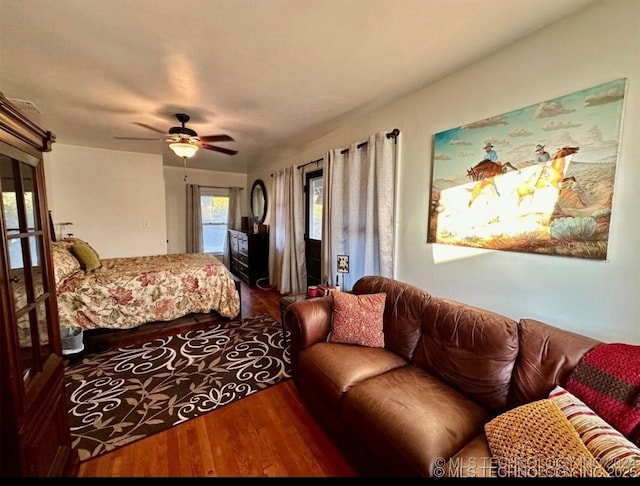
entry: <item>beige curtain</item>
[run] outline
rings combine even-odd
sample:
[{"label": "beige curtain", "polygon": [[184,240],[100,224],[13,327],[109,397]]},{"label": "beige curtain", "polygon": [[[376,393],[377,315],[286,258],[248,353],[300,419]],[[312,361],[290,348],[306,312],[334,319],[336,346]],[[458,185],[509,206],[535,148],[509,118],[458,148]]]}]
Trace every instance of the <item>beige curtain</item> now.
[{"label": "beige curtain", "polygon": [[203,251],[204,244],[203,240],[201,211],[200,190],[200,186],[193,184],[186,184],[187,212],[187,238],[186,247],[187,253],[199,253]]},{"label": "beige curtain", "polygon": [[395,140],[387,138],[385,131],[370,135],[366,145],[360,148],[354,143],[344,155],[340,149],[330,151],[327,155],[324,176],[322,262],[323,280],[328,278],[330,283],[335,283],[338,275],[342,286],[342,274],[337,273],[337,255],[349,255],[349,273],[344,275],[344,286],[347,291],[361,277],[367,275],[377,275],[393,277],[395,177],[396,151]]},{"label": "beige curtain", "polygon": [[[227,229],[239,229],[241,225],[241,203],[240,196],[241,192],[240,188],[232,187],[229,190],[229,202],[227,224]],[[229,236],[228,230],[224,242],[224,250],[223,263],[230,269]]]},{"label": "beige curtain", "polygon": [[304,212],[303,173],[293,165],[274,174],[273,195],[273,208],[270,212],[270,241],[269,264],[270,283],[276,287],[283,294],[296,294],[306,292],[306,286],[307,274],[305,260],[304,221]]}]

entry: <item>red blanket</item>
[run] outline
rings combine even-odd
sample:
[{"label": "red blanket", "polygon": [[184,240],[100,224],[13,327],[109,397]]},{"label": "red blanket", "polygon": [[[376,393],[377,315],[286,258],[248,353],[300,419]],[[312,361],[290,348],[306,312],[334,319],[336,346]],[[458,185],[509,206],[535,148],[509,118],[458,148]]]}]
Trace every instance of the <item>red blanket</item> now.
[{"label": "red blanket", "polygon": [[622,433],[636,444],[640,446],[640,346],[616,343],[599,345],[588,351],[572,372],[564,388],[576,396],[607,422]]}]

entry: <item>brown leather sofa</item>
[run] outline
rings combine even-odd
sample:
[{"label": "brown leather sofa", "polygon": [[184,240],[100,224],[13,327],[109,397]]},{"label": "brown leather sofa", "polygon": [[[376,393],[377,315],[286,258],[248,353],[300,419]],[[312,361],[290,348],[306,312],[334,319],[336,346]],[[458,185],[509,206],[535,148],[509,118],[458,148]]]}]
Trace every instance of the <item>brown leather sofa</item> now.
[{"label": "brown leather sofa", "polygon": [[385,348],[374,348],[326,342],[331,324],[332,296],[301,301],[290,306],[285,315],[285,323],[291,334],[291,354],[293,379],[306,404],[328,433],[334,438],[362,475],[408,476],[496,476],[483,425],[498,414],[516,406],[546,397],[554,386],[563,384],[582,356],[599,342],[531,319],[514,320],[490,311],[434,296],[416,287],[383,277],[368,276],[359,280],[351,291],[355,294],[386,292],[384,319]]}]

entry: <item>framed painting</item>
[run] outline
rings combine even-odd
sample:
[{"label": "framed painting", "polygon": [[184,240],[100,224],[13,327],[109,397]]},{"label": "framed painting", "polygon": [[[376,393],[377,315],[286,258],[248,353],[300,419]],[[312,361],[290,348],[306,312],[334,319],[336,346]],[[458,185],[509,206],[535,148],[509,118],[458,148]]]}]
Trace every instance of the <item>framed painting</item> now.
[{"label": "framed painting", "polygon": [[437,133],[434,138],[434,146],[427,242],[432,243],[600,260],[606,261],[615,177],[618,158],[624,100],[627,80],[623,78],[503,114]]},{"label": "framed painting", "polygon": [[340,273],[349,273],[349,256],[347,255],[337,255],[337,272]]}]

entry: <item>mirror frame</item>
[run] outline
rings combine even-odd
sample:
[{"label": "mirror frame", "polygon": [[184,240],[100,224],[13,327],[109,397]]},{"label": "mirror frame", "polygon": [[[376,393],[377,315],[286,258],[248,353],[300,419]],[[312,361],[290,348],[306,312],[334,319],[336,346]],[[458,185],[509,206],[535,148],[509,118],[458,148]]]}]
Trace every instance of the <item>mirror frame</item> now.
[{"label": "mirror frame", "polygon": [[[266,188],[264,183],[262,179],[258,179],[254,181],[251,189],[250,198],[251,211],[254,222],[259,224],[263,224],[267,213],[268,203]],[[257,210],[254,206],[254,197],[256,190],[258,187],[262,190],[263,198],[263,209],[260,215],[256,214]]]}]

